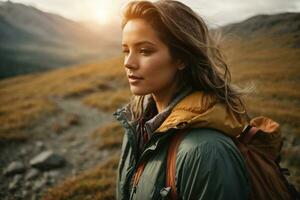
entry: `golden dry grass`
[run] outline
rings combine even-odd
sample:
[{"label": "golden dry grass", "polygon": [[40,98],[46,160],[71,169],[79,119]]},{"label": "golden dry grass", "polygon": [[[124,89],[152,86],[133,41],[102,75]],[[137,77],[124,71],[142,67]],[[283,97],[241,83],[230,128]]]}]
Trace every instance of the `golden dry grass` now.
[{"label": "golden dry grass", "polygon": [[[48,100],[40,97],[24,98],[20,97],[19,99],[17,96],[16,100],[7,101],[6,103],[1,102],[0,111],[0,125],[1,123],[0,132],[0,140],[15,140],[26,139],[26,135],[23,130],[36,122],[42,117],[52,113],[57,109],[54,104]],[[1,99],[2,100],[6,98]]]},{"label": "golden dry grass", "polygon": [[283,37],[260,37],[249,40],[245,40],[241,39],[237,40],[228,40],[223,45],[232,75],[233,81],[236,83],[244,85],[248,83],[254,83],[256,87],[256,90],[245,97],[246,104],[248,108],[249,113],[253,115],[264,115],[272,118],[284,125],[292,126],[290,130],[291,131],[284,133],[288,135],[296,135],[300,136],[300,126],[299,128],[300,113],[300,58],[299,60],[300,49],[286,47],[284,44],[290,39]]},{"label": "golden dry grass", "polygon": [[128,103],[131,94],[128,88],[124,88],[126,89],[121,89],[114,91],[113,90],[102,92],[95,93],[88,96],[84,98],[82,102],[87,105],[98,109],[107,112],[112,112],[114,111],[122,105]]},{"label": "golden dry grass", "polygon": [[122,139],[124,134],[123,128],[121,127],[120,123],[116,122],[113,122],[99,128],[94,131],[92,135],[92,139],[96,140],[100,140],[98,144],[98,146],[99,150],[116,148],[120,147],[122,143]]},{"label": "golden dry grass", "polygon": [[[112,87],[122,88],[125,84],[126,80],[122,66],[122,57],[117,57],[97,63],[81,65],[72,67],[59,69],[48,72],[38,74],[28,75],[7,79],[0,81],[0,122],[1,126],[0,131],[0,140],[16,140],[26,138],[26,134],[23,133],[25,128],[29,128],[32,124],[36,123],[41,119],[46,116],[54,113],[57,109],[56,105],[52,102],[50,97],[59,97],[64,98],[73,97],[77,97],[81,98],[89,94],[92,94],[96,92],[103,92],[112,89]],[[115,100],[114,105],[116,107],[119,101],[117,97],[113,96]],[[93,101],[91,96],[89,102]]]},{"label": "golden dry grass", "polygon": [[65,200],[69,199],[76,200],[115,200],[115,181],[117,165],[118,165],[119,154],[116,155],[112,156],[112,158],[104,164],[96,167],[87,171],[79,176],[71,178],[62,183],[46,192],[42,198],[44,200]]}]

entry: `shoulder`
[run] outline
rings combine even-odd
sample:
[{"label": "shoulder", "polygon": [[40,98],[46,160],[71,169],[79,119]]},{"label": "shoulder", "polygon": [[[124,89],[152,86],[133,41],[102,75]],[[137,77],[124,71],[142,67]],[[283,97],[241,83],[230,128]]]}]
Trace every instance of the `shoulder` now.
[{"label": "shoulder", "polygon": [[231,138],[219,131],[214,129],[204,128],[195,128],[187,131],[184,135],[182,139],[181,143],[179,147],[179,151],[182,153],[199,150],[207,150],[205,151],[213,150],[224,151],[230,149],[234,151],[238,151],[237,147],[236,147]]},{"label": "shoulder", "polygon": [[215,167],[218,165],[225,167],[234,168],[239,168],[245,171],[245,163],[241,153],[234,143],[231,138],[225,135],[221,132],[213,129],[199,128],[190,130],[184,135],[180,144],[177,151],[177,155],[176,162],[178,166],[190,168],[188,167],[196,162],[198,166],[202,166],[202,170],[210,171],[212,167],[221,170],[225,170],[219,167]]},{"label": "shoulder", "polygon": [[187,199],[208,199],[247,199],[249,185],[247,172],[244,160],[240,152],[233,142],[231,138],[225,135],[221,132],[213,129],[200,128],[189,130],[183,137],[178,149],[176,160],[176,168],[177,186],[181,195]]}]

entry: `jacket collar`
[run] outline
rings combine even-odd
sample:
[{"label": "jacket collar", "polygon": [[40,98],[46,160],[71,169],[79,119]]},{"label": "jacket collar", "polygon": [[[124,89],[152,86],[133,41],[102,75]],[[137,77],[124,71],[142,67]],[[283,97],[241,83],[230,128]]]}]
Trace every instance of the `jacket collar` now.
[{"label": "jacket collar", "polygon": [[[160,113],[154,116],[149,120],[145,122],[146,131],[150,134],[155,132],[160,133],[166,132],[171,129],[194,128],[198,128],[203,127],[216,129],[231,137],[236,137],[249,125],[246,114],[239,114],[235,113],[225,105],[217,101],[215,97],[200,91],[196,91],[191,89],[186,88],[177,93],[169,105]],[[128,104],[122,108],[117,110],[113,115],[125,125],[131,124],[133,127],[137,127],[138,122],[131,121],[132,115],[129,108],[130,104]],[[145,111],[155,105],[151,94],[145,96],[144,103]]]},{"label": "jacket collar", "polygon": [[210,128],[216,129],[224,133],[229,136],[234,137],[238,136],[248,125],[248,120],[246,114],[237,114],[223,104],[217,101],[215,97],[211,95],[206,94],[200,91],[194,91],[179,102],[172,110],[170,114],[158,128],[155,132],[164,132],[172,128],[197,128],[201,127]]},{"label": "jacket collar", "polygon": [[[170,114],[172,110],[176,105],[179,102],[185,97],[189,94],[192,93],[193,89],[189,87],[183,87],[175,93],[171,101],[165,109],[161,112],[157,114],[152,110],[156,110],[156,106],[155,101],[152,96],[151,94],[145,95],[143,102],[144,112],[143,119],[144,117],[144,125],[146,129],[146,130],[150,135],[155,132],[155,131],[163,122]],[[139,127],[138,121],[134,121],[133,119],[133,115],[130,109],[130,103],[128,103],[128,104],[121,108],[117,109],[118,110],[112,114],[120,121],[123,122],[123,125],[129,124],[137,129],[139,128],[138,125]]]},{"label": "jacket collar", "polygon": [[[183,88],[177,92],[173,97],[171,101],[165,109],[161,112],[155,115],[154,116],[150,114],[147,120],[144,125],[146,129],[146,130],[149,134],[153,134],[168,117],[172,112],[173,108],[184,98],[193,91],[192,88]],[[155,102],[152,96],[153,95],[147,95],[144,102],[146,106],[145,107],[145,115],[147,115],[149,110],[152,109],[152,110],[155,109],[156,111],[156,107]]]}]

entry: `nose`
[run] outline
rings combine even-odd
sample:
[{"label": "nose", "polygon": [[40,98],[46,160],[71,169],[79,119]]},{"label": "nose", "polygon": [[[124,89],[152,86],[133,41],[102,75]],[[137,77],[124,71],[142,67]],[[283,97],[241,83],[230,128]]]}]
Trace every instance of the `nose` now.
[{"label": "nose", "polygon": [[133,56],[135,55],[130,54],[128,55],[124,58],[124,67],[130,69],[137,69],[138,67],[138,63],[135,57]]}]

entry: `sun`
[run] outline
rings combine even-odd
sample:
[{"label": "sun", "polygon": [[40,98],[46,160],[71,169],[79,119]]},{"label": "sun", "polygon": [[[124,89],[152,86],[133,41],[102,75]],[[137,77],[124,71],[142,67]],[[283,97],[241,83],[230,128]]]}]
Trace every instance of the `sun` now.
[{"label": "sun", "polygon": [[101,24],[107,24],[111,21],[112,15],[112,7],[111,3],[106,3],[110,1],[102,1],[100,5],[98,7],[96,11],[96,21]]},{"label": "sun", "polygon": [[103,24],[107,24],[109,20],[110,16],[110,13],[108,11],[102,10],[98,10],[100,11],[97,11],[96,15],[96,19],[99,23]]}]

